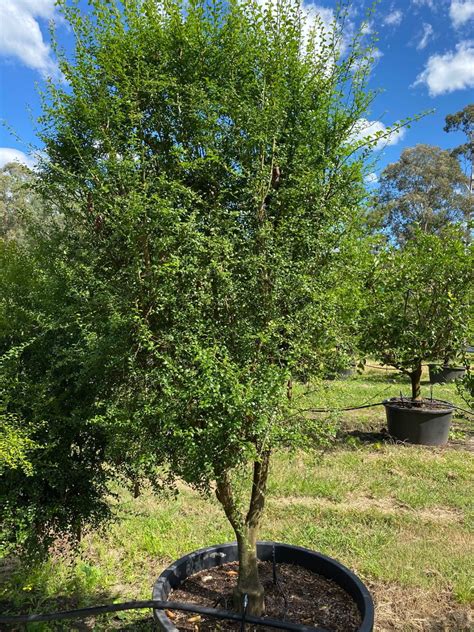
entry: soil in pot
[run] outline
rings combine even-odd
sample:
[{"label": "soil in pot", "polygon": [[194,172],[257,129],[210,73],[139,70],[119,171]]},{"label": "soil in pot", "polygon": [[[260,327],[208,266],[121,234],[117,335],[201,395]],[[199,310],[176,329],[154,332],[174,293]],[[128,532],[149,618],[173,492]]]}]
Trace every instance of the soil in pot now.
[{"label": "soil in pot", "polygon": [[[290,564],[277,564],[277,584],[273,584],[273,567],[271,562],[259,562],[260,578],[265,590],[266,615],[274,619],[283,619],[296,623],[321,627],[333,632],[355,632],[361,624],[361,616],[354,600],[336,583],[301,567]],[[205,606],[228,610],[233,610],[232,592],[237,580],[238,562],[231,562],[197,573],[186,579],[180,587],[170,593],[168,599],[183,602],[190,602]],[[206,632],[223,632],[240,630],[240,622],[220,621],[187,613],[165,611],[167,615],[179,630]],[[248,632],[276,629],[268,626],[247,626]]]}]

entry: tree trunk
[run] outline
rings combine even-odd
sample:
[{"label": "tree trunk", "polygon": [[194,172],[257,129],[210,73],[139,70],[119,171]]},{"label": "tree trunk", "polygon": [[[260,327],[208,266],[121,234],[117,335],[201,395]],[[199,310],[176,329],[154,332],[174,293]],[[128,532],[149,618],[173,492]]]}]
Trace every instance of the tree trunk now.
[{"label": "tree trunk", "polygon": [[244,595],[248,596],[247,614],[255,616],[261,616],[265,613],[264,590],[259,578],[256,545],[261,518],[263,513],[270,456],[270,451],[264,451],[261,456],[261,460],[255,462],[253,468],[252,490],[248,513],[245,518],[238,509],[234,499],[229,477],[226,473],[217,481],[216,490],[216,495],[223,507],[227,517],[233,528],[236,535],[239,557],[239,573],[237,585],[234,591],[234,603],[237,610],[242,610],[244,602]]},{"label": "tree trunk", "polygon": [[133,496],[135,499],[139,497],[140,495],[140,482],[137,478],[134,482],[133,487]]},{"label": "tree trunk", "polygon": [[259,578],[257,553],[256,548],[257,534],[257,530],[249,528],[245,526],[242,534],[236,534],[239,553],[239,570],[238,583],[234,590],[234,605],[238,611],[243,610],[244,596],[247,595],[248,599],[248,603],[247,610],[248,614],[255,616],[261,616],[265,613],[264,594],[264,590]]},{"label": "tree trunk", "polygon": [[422,367],[421,362],[410,375],[412,391],[412,401],[421,401],[421,383]]}]

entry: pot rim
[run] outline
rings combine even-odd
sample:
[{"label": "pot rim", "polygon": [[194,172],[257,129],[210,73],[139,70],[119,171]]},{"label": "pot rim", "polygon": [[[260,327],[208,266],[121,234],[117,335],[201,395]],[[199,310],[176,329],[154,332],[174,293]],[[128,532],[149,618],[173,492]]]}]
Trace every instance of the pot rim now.
[{"label": "pot rim", "polygon": [[415,406],[408,407],[407,405],[401,406],[396,404],[402,402],[406,403],[411,401],[411,398],[403,398],[403,400],[399,397],[393,397],[383,400],[383,405],[387,408],[412,412],[418,414],[433,415],[444,414],[451,412],[455,409],[455,405],[449,401],[437,399],[433,399],[432,401],[437,403],[446,404],[446,408],[428,409],[419,408]]},{"label": "pot rim", "polygon": [[464,371],[468,370],[469,367],[465,365],[459,365],[453,366],[444,364],[430,363],[428,368],[435,368],[451,370],[458,371]]},{"label": "pot rim", "polygon": [[[364,612],[360,611],[362,620],[357,632],[369,632],[373,631],[374,613],[374,605],[372,597],[368,589],[358,576],[337,560],[308,548],[286,543],[264,540],[258,540],[257,547],[271,546],[287,548],[317,557],[329,566],[333,567],[337,573],[343,573],[352,584],[358,594],[357,601],[362,605]],[[191,560],[208,552],[217,556],[226,555],[221,551],[237,547],[237,542],[233,541],[219,545],[207,546],[191,552],[183,556],[164,569],[155,582],[153,588],[153,599],[163,599],[162,591],[166,583],[170,583],[169,578],[176,577],[179,567],[184,564],[188,567]],[[154,617],[163,624],[173,626],[166,628],[170,631],[178,630],[162,610],[154,610]],[[192,574],[191,572],[186,578]]]}]

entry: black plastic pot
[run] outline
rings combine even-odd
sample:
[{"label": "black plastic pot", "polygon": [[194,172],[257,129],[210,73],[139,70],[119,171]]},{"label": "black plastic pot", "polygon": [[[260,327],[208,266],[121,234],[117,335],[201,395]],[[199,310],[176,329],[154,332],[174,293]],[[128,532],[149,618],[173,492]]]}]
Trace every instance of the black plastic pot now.
[{"label": "black plastic pot", "polygon": [[439,383],[450,383],[454,381],[463,377],[466,371],[466,367],[454,367],[431,364],[429,366],[429,373],[430,383],[434,384]]},{"label": "black plastic pot", "polygon": [[[263,561],[272,561],[274,546],[276,564],[285,563],[297,565],[334,581],[348,593],[354,600],[361,614],[362,623],[357,632],[372,632],[374,620],[374,609],[372,597],[362,582],[347,568],[335,560],[314,551],[302,547],[268,541],[259,541],[257,545],[257,554],[259,559]],[[184,556],[169,567],[158,577],[153,589],[153,600],[166,600],[171,591],[183,583],[186,578],[202,570],[239,560],[236,542],[204,548]],[[167,632],[177,632],[177,629],[163,611],[155,610],[154,616],[159,630]],[[310,594],[307,599],[312,599]]]},{"label": "black plastic pot", "polygon": [[341,378],[346,378],[351,377],[355,375],[357,370],[355,366],[352,366],[345,369],[341,370],[339,374]]},{"label": "black plastic pot", "polygon": [[352,365],[344,369],[341,369],[337,371],[332,373],[328,373],[324,378],[328,380],[345,379],[351,377],[355,375],[357,371],[357,367]]},{"label": "black plastic pot", "polygon": [[406,407],[407,399],[402,406],[400,398],[392,398],[383,402],[385,407],[389,434],[398,440],[420,445],[443,445],[447,444],[453,410],[453,404],[440,400],[434,400],[438,403],[445,404],[442,408],[429,410],[415,407]]}]

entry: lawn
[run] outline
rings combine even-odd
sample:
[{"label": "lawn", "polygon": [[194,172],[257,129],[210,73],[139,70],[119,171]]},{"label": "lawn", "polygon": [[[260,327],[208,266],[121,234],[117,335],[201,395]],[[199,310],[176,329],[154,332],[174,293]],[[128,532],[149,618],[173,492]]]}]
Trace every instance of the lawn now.
[{"label": "lawn", "polygon": [[[271,474],[266,516],[261,537],[312,547],[336,558],[355,571],[370,587],[376,602],[376,630],[466,631],[473,629],[474,578],[471,565],[474,558],[474,506],[473,499],[474,461],[472,424],[457,416],[449,445],[443,449],[395,444],[382,432],[385,422],[382,406],[339,414],[338,419],[341,428],[336,445],[323,451],[307,451],[290,454],[283,452],[275,455]],[[21,567],[16,560],[4,559],[0,566],[0,599],[3,611],[18,612],[46,611],[122,600],[150,598],[152,584],[161,570],[179,556],[201,546],[228,541],[233,537],[218,503],[183,486],[178,497],[156,498],[146,489],[136,500],[126,491],[120,490],[116,508],[117,518],[104,532],[85,535],[80,555],[62,555],[60,545],[51,562],[35,567]],[[409,392],[409,383],[394,372],[368,368],[362,375],[295,389],[306,407],[346,407]],[[154,630],[147,611],[126,613],[78,623],[29,625],[29,630]],[[433,388],[433,396],[463,405],[452,384]],[[424,382],[425,395],[429,395],[429,386]]]}]

